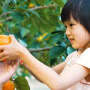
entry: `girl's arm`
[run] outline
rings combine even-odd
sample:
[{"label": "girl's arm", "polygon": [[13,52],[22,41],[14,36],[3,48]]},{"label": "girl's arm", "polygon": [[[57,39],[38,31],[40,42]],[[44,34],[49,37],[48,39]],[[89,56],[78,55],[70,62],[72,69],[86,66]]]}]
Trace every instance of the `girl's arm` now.
[{"label": "girl's arm", "polygon": [[[60,64],[53,67],[52,68],[56,73],[60,74],[64,68],[66,64],[67,63],[64,62],[60,63]],[[29,67],[28,69],[28,67],[24,62],[23,65],[35,78],[41,82],[41,81],[30,69]]]},{"label": "girl's arm", "polygon": [[63,70],[66,65],[66,62],[63,62],[51,68],[58,74],[60,74]]},{"label": "girl's arm", "polygon": [[34,57],[26,50],[23,49],[23,52],[21,52],[20,56],[22,60],[24,60],[25,63],[28,67],[39,79],[47,85],[53,90],[63,90],[70,87],[75,84],[82,80],[84,78],[88,75],[89,75],[89,70],[86,68],[78,64],[74,64],[70,67],[62,72],[60,73],[62,74],[58,74],[53,70],[39,61]]},{"label": "girl's arm", "polygon": [[30,68],[28,68],[28,67],[24,62],[23,65],[34,77],[39,81],[43,83],[36,75],[32,72]]}]

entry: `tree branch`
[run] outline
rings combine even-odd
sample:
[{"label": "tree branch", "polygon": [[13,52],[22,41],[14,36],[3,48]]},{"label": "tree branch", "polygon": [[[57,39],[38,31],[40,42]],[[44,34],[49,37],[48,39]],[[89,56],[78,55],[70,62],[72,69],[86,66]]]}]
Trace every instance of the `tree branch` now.
[{"label": "tree branch", "polygon": [[6,13],[4,13],[1,15],[0,16],[1,17],[2,17],[11,13],[12,12],[16,11],[16,9],[13,10]]},{"label": "tree branch", "polygon": [[12,19],[11,15],[10,17],[5,18],[7,19],[0,20],[0,23],[2,23],[6,21],[12,20]]},{"label": "tree branch", "polygon": [[[35,7],[30,9],[30,10],[34,10],[43,9],[51,7],[55,7],[54,4],[50,4],[52,5],[39,6],[37,6]],[[2,17],[11,13],[12,12],[17,11],[17,9],[15,9],[13,10],[8,12],[1,15],[0,16],[1,17]]]},{"label": "tree branch", "polygon": [[54,4],[51,4],[51,5],[39,6],[37,8],[37,6],[33,8],[29,9],[32,10],[38,10],[47,8],[51,7],[55,7]]},{"label": "tree branch", "polygon": [[9,33],[9,29],[7,24],[6,26],[5,24],[7,33]]},{"label": "tree branch", "polygon": [[38,52],[48,50],[49,50],[53,47],[45,47],[45,48],[33,49],[29,48],[31,49],[27,49],[32,53],[33,52]]}]

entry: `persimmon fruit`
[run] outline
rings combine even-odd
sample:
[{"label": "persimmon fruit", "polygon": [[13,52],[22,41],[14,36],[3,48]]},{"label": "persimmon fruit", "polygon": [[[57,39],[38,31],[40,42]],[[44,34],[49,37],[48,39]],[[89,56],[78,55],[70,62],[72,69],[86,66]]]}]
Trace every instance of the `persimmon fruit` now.
[{"label": "persimmon fruit", "polygon": [[32,3],[30,3],[29,6],[29,8],[32,8],[36,6]]},{"label": "persimmon fruit", "polygon": [[11,81],[9,80],[3,85],[2,90],[15,90],[15,84]]},{"label": "persimmon fruit", "polygon": [[[7,45],[11,43],[11,38],[9,36],[5,35],[0,35],[0,46],[5,45]],[[2,52],[1,50],[0,53]]]},{"label": "persimmon fruit", "polygon": [[[11,38],[9,36],[5,35],[0,35],[0,46],[5,45],[7,45],[11,43]],[[0,54],[2,51],[3,50],[0,50]],[[3,61],[6,62],[6,60]]]},{"label": "persimmon fruit", "polygon": [[0,35],[0,47],[2,45],[6,45],[11,43],[11,40],[9,36],[5,35]]}]

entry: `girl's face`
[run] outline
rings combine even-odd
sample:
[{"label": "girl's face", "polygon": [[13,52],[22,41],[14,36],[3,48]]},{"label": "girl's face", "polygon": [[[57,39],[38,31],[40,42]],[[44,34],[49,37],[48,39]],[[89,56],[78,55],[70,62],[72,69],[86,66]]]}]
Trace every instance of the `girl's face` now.
[{"label": "girl's face", "polygon": [[89,45],[90,45],[90,33],[85,29],[83,25],[82,25],[78,22],[73,19],[73,17],[70,17],[72,18],[68,21],[65,21],[64,23],[66,27],[66,32],[65,33],[70,41],[70,43],[71,43],[73,48],[76,49],[78,49],[86,47]]}]

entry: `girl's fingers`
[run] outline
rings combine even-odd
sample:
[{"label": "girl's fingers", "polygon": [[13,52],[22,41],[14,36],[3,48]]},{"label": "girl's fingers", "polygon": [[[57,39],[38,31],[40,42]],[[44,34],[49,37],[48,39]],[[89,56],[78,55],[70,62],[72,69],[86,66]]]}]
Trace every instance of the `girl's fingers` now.
[{"label": "girl's fingers", "polygon": [[12,67],[20,65],[19,64],[20,60],[18,59],[13,60],[11,61],[12,60],[8,61],[6,62],[12,66]]},{"label": "girl's fingers", "polygon": [[21,61],[17,60],[16,61],[10,70],[10,71],[12,74],[13,75],[16,71],[19,65],[19,62]]},{"label": "girl's fingers", "polygon": [[16,41],[15,37],[13,36],[15,35],[9,35],[11,39],[11,42]]},{"label": "girl's fingers", "polygon": [[0,52],[0,62],[2,58],[3,59],[5,56],[3,51],[1,54]]},{"label": "girl's fingers", "polygon": [[17,61],[16,59],[16,63],[15,61],[13,68],[15,68],[16,69],[20,62],[19,58]]},{"label": "girl's fingers", "polygon": [[1,51],[5,50],[5,46],[7,45],[2,45],[4,46],[0,46],[0,54],[1,52]]},{"label": "girl's fingers", "polygon": [[5,61],[9,60],[8,59],[8,57],[6,56],[1,58],[0,57],[0,62]]}]

